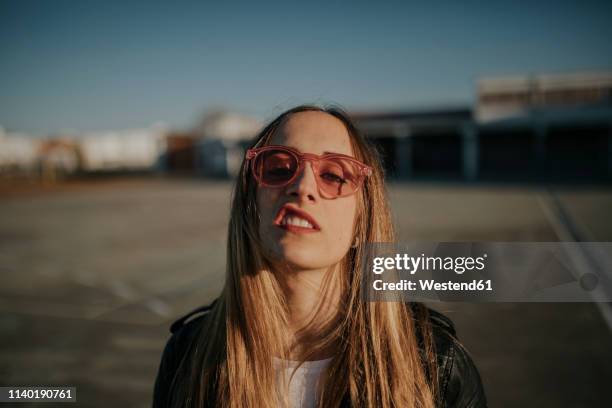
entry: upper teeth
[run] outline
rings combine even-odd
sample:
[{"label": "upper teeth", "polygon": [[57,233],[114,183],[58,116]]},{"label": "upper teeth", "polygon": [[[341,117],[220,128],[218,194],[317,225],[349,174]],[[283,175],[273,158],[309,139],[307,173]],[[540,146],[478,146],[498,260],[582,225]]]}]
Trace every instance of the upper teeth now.
[{"label": "upper teeth", "polygon": [[307,228],[314,228],[312,224],[306,220],[297,216],[291,215],[285,215],[281,221],[281,225],[292,225]]}]

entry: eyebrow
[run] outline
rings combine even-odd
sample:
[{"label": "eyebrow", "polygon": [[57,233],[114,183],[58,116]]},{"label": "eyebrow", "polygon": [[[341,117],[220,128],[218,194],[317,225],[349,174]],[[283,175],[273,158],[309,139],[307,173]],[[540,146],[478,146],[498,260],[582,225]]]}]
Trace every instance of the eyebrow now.
[{"label": "eyebrow", "polygon": [[338,154],[346,156],[353,157],[349,154],[336,152],[327,151],[324,151],[323,154],[324,155]]},{"label": "eyebrow", "polygon": [[[340,155],[347,156],[353,158],[355,158],[355,156],[351,154],[335,152],[331,151],[323,151],[323,153],[319,156],[332,155]],[[305,153],[301,151],[301,150],[294,147],[279,144],[278,146],[289,147],[296,150],[301,153]]]}]

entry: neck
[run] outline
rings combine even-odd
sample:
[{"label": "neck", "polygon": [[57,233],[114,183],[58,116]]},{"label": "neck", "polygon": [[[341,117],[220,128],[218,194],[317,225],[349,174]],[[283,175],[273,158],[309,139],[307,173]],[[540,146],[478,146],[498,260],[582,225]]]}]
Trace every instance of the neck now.
[{"label": "neck", "polygon": [[338,282],[338,265],[327,268],[312,270],[292,270],[285,273],[279,274],[282,278],[281,282],[288,308],[288,335],[290,347],[290,359],[302,359],[305,355],[308,360],[316,360],[331,357],[335,352],[333,344],[322,344],[321,340],[328,336],[336,328],[339,308],[340,294]]}]

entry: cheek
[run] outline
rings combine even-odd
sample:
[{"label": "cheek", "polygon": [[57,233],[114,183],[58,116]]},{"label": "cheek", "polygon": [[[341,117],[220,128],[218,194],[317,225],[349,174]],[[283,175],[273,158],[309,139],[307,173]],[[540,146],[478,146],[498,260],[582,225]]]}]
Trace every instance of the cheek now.
[{"label": "cheek", "polygon": [[273,228],[273,221],[276,216],[276,210],[278,206],[279,194],[278,190],[272,189],[261,188],[257,190],[256,199],[257,211],[259,215],[259,225],[258,229],[259,237],[263,246],[263,250],[268,253],[275,252],[278,250],[278,232],[274,226]]},{"label": "cheek", "polygon": [[258,188],[256,195],[256,202],[260,217],[266,220],[271,219],[275,216],[272,213],[274,208],[274,204],[276,201],[278,193],[274,190],[263,188]]},{"label": "cheek", "polygon": [[357,204],[355,199],[348,201],[341,206],[336,206],[338,207],[329,210],[330,232],[331,239],[338,245],[345,246],[350,246],[352,243],[356,211],[357,211]]},{"label": "cheek", "polygon": [[257,189],[256,198],[257,211],[259,215],[258,232],[262,251],[269,256],[275,252],[275,245],[273,236],[273,232],[270,227],[274,216],[273,209],[274,198],[270,192],[264,188]]}]

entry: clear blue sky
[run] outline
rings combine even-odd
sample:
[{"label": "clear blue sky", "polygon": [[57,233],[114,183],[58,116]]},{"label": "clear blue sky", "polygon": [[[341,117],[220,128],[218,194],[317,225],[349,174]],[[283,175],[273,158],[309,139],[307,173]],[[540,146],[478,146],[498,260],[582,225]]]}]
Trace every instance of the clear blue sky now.
[{"label": "clear blue sky", "polygon": [[0,124],[8,129],[43,134],[66,129],[88,130],[139,127],[161,120],[178,129],[193,126],[207,108],[223,107],[268,119],[282,109],[303,102],[334,102],[350,109],[410,109],[473,103],[475,79],[482,76],[552,72],[612,70],[612,2],[564,1],[477,2],[466,1],[390,2],[272,2],[132,2],[122,1],[0,0]]}]

